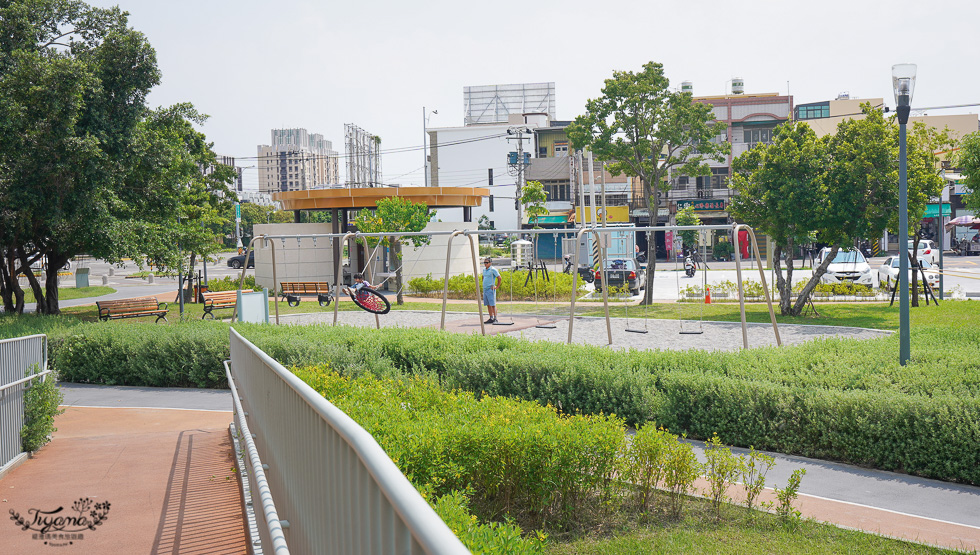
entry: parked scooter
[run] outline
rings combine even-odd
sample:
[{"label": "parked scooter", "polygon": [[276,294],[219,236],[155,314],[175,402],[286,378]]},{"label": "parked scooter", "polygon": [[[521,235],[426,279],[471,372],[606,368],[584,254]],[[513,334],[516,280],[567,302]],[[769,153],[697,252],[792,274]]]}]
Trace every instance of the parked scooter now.
[{"label": "parked scooter", "polygon": [[[579,266],[577,270],[581,278],[588,283],[593,283],[595,279],[593,270],[587,266]],[[570,275],[572,273],[573,265],[569,254],[565,254],[563,257],[563,272]]]},{"label": "parked scooter", "polygon": [[684,264],[685,273],[687,277],[694,277],[696,270],[696,264],[691,254],[689,253],[685,255]]}]

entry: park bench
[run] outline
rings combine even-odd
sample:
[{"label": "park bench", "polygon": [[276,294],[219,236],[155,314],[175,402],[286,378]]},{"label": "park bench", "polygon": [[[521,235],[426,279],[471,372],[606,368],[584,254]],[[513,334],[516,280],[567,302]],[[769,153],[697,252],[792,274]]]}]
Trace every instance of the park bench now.
[{"label": "park bench", "polygon": [[[204,302],[204,312],[202,315],[202,320],[207,317],[214,318],[214,310],[236,307],[238,290],[229,290],[231,291],[210,292],[206,292],[202,294]],[[242,293],[251,293],[253,290],[243,290]]]},{"label": "park bench", "polygon": [[294,307],[299,305],[300,301],[300,295],[316,295],[321,306],[325,306],[329,304],[331,297],[329,283],[323,282],[280,282],[280,294],[283,299],[286,300],[288,305]]},{"label": "park bench", "polygon": [[157,298],[151,296],[126,299],[97,301],[99,319],[105,321],[112,319],[117,319],[147,316],[157,316],[156,322],[162,320],[166,321],[166,316],[168,312],[168,307],[167,303],[158,302]]}]

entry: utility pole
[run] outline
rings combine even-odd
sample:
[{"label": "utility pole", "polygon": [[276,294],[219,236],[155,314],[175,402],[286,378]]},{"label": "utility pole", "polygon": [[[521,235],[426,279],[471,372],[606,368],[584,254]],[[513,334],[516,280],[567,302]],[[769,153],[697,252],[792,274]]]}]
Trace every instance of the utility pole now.
[{"label": "utility pole", "polygon": [[525,154],[523,150],[523,142],[526,138],[525,133],[530,134],[532,130],[523,126],[509,128],[507,140],[513,139],[517,140],[517,153],[511,152],[509,163],[510,168],[509,173],[516,176],[515,191],[515,206],[517,214],[517,228],[521,230],[522,220],[522,210],[520,201],[525,183],[525,170],[530,161],[525,158]]}]

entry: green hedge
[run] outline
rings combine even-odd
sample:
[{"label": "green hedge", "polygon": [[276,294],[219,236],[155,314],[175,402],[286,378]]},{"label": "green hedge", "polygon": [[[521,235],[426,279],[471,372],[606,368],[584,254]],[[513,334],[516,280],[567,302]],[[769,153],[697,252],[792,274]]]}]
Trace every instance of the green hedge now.
[{"label": "green hedge", "polygon": [[121,323],[101,323],[73,328],[70,334],[51,337],[49,355],[51,368],[58,370],[61,381],[115,385],[166,387],[191,387],[214,388],[227,387],[222,361],[229,358],[228,327],[220,323],[200,322],[185,322],[172,325],[136,325]]},{"label": "green hedge", "polygon": [[657,418],[658,423],[674,430],[684,430],[696,437],[707,437],[716,432],[727,441],[741,445],[754,445],[769,450],[818,458],[840,460],[860,465],[976,484],[980,482],[980,418],[980,400],[952,395],[904,395],[898,392],[844,391],[794,388],[767,383],[677,372],[661,378],[659,385],[664,393],[665,403]]},{"label": "green hedge", "polygon": [[[294,373],[371,433],[401,470],[419,489],[441,497],[465,490],[473,497],[478,514],[493,521],[508,517],[535,527],[560,528],[588,520],[596,507],[602,510],[638,499],[644,510],[656,504],[650,494],[637,496],[637,488],[620,480],[624,476],[636,481],[645,476],[654,477],[652,483],[674,491],[675,516],[679,516],[685,500],[677,496],[691,492],[696,479],[709,469],[698,463],[690,444],[653,426],[641,427],[632,441],[627,439],[622,418],[606,415],[559,415],[553,407],[516,399],[448,390],[427,379],[378,379],[368,376],[348,380],[323,366],[294,369]],[[744,468],[744,461],[726,450],[731,469]],[[735,486],[733,472],[721,478],[724,486]]]},{"label": "green hedge", "polygon": [[[731,353],[692,351],[613,351],[603,347],[533,343],[510,337],[483,337],[416,329],[372,330],[331,326],[287,327],[235,324],[245,336],[287,367],[325,363],[345,375],[428,375],[437,377],[443,386],[549,403],[568,413],[616,414],[632,425],[652,420],[676,432],[706,439],[713,431],[735,444],[903,471],[934,478],[980,484],[980,330],[976,326],[938,330],[913,329],[914,364],[897,365],[897,337],[866,341],[827,339],[792,347],[756,349]],[[222,363],[228,356],[228,325],[218,322],[192,322],[169,325],[135,325],[123,322],[69,325],[62,319],[24,318],[13,321],[18,335],[42,331],[50,333],[52,368],[60,372],[61,380],[124,385],[225,387]]]}]

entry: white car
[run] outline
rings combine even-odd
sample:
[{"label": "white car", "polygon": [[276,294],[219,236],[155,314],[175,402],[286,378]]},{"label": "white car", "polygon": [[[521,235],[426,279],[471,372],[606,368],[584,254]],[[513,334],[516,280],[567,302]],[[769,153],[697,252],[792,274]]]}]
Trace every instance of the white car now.
[{"label": "white car", "polygon": [[[897,255],[887,258],[879,268],[878,273],[879,284],[884,287],[890,290],[896,287],[898,282],[900,259]],[[938,289],[939,285],[939,274],[935,271],[934,267],[927,259],[919,258],[919,262],[922,266],[925,273],[926,279],[933,289]],[[910,267],[909,284],[912,284],[912,270]],[[921,282],[921,275],[919,279]]]},{"label": "white car", "polygon": [[[844,283],[849,282],[874,287],[874,277],[870,266],[862,253],[857,250],[850,249],[840,249],[829,265],[825,274],[821,276],[821,283]],[[817,264],[821,263],[831,252],[831,248],[823,248],[818,255]]]},{"label": "white car", "polygon": [[[932,240],[920,240],[917,253],[918,257],[925,259],[932,265],[938,264],[939,256],[939,252],[938,248]],[[908,250],[911,255],[914,247],[914,242],[910,240],[908,243]]]}]

